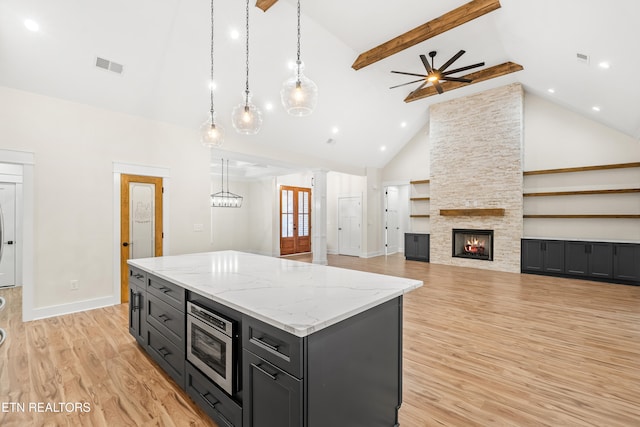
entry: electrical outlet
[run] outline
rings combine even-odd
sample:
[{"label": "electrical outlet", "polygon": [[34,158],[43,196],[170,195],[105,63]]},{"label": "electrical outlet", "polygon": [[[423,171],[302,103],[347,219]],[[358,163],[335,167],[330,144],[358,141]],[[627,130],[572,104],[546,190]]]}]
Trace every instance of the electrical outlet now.
[{"label": "electrical outlet", "polygon": [[71,280],[70,282],[71,290],[78,290],[79,288],[78,280]]}]

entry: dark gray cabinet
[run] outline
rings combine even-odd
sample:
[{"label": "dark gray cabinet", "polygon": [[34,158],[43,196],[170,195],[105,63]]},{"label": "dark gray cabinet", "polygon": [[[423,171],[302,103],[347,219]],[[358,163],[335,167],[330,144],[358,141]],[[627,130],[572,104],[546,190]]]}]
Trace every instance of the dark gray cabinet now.
[{"label": "dark gray cabinet", "polygon": [[187,361],[186,364],[186,381],[185,379],[186,390],[190,397],[221,427],[242,427],[242,407],[221,390],[207,377]]},{"label": "dark gray cabinet", "polygon": [[613,246],[613,275],[615,279],[633,281],[640,283],[640,244],[615,243]]},{"label": "dark gray cabinet", "polygon": [[528,273],[551,275],[628,284],[640,284],[640,244],[584,241],[573,241],[538,239],[522,239],[521,256],[521,272]]},{"label": "dark gray cabinet", "polygon": [[402,296],[302,338],[293,335],[249,317],[243,317],[243,427],[312,427],[345,426],[389,427],[398,425],[398,412],[402,399]]},{"label": "dark gray cabinet", "polygon": [[[144,283],[144,275],[142,272],[129,268],[129,329],[130,333],[138,342],[141,346],[146,346],[146,323],[145,310],[146,292],[143,286],[138,286],[140,282]],[[139,277],[134,277],[134,274]]]},{"label": "dark gray cabinet", "polygon": [[243,375],[245,384],[243,400],[244,410],[244,427],[303,427],[303,380],[296,378],[245,349],[244,354],[244,368]]},{"label": "dark gray cabinet", "polygon": [[405,233],[405,243],[404,247],[405,255],[405,259],[410,260],[429,262],[430,242],[430,234],[410,233]]},{"label": "dark gray cabinet", "polygon": [[587,242],[567,241],[565,244],[565,272],[573,276],[579,276],[601,278],[613,278],[613,247],[611,243],[597,242]]},{"label": "dark gray cabinet", "polygon": [[523,272],[560,273],[564,273],[564,241],[547,240],[537,239],[522,239],[521,262],[521,268]]}]

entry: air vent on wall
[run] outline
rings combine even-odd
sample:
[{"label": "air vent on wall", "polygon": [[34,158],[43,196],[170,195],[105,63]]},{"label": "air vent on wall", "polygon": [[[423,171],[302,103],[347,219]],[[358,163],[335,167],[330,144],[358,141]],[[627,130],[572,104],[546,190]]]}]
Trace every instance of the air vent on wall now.
[{"label": "air vent on wall", "polygon": [[576,55],[577,59],[578,62],[583,63],[588,65],[590,61],[589,55],[581,53],[577,53]]},{"label": "air vent on wall", "polygon": [[96,67],[109,71],[114,72],[120,74],[123,72],[123,65],[100,57],[96,57]]}]

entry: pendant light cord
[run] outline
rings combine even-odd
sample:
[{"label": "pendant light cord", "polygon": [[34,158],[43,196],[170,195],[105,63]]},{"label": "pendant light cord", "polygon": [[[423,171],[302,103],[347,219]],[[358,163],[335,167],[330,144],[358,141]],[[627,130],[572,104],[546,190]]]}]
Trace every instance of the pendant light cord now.
[{"label": "pendant light cord", "polygon": [[213,0],[210,1],[211,8],[211,27],[210,50],[210,103],[211,125],[215,127],[214,118],[214,109],[213,90],[214,68],[214,7]]},{"label": "pendant light cord", "polygon": [[249,102],[249,0],[247,0],[246,3],[246,79],[245,102],[245,106],[247,109]]},{"label": "pendant light cord", "polygon": [[297,59],[296,63],[297,67],[297,82],[300,83],[300,78],[301,56],[301,23],[300,0],[298,0],[297,3]]}]

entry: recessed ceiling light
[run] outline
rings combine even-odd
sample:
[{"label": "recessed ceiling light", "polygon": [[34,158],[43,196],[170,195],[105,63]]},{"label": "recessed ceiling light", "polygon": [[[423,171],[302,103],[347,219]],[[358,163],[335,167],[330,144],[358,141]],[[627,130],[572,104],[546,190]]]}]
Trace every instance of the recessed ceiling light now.
[{"label": "recessed ceiling light", "polygon": [[599,65],[600,68],[604,69],[608,69],[610,68],[610,64],[607,62],[600,62]]},{"label": "recessed ceiling light", "polygon": [[403,128],[405,128],[407,126],[407,122],[403,122],[405,121],[401,122],[400,126]]},{"label": "recessed ceiling light", "polygon": [[332,129],[332,133],[335,134],[337,134],[339,132],[339,128],[335,126]]},{"label": "recessed ceiling light", "polygon": [[235,40],[239,39],[240,35],[240,32],[236,29],[231,29],[229,34],[231,39]]},{"label": "recessed ceiling light", "polygon": [[593,105],[592,110],[596,112],[600,112],[601,110],[602,109],[598,106],[594,106]]},{"label": "recessed ceiling light", "polygon": [[380,149],[380,151],[384,152],[385,150],[386,152],[386,146],[381,146]]},{"label": "recessed ceiling light", "polygon": [[25,27],[29,30],[33,32],[35,32],[39,31],[39,24],[35,21],[31,19],[26,19],[24,22]]},{"label": "recessed ceiling light", "polygon": [[296,62],[292,60],[290,60],[289,62],[288,60],[287,66],[289,70],[293,70],[296,65]]},{"label": "recessed ceiling light", "polygon": [[266,104],[265,102],[265,109],[269,111],[273,110],[274,107],[272,103],[271,102],[267,102]]},{"label": "recessed ceiling light", "polygon": [[549,93],[553,94],[555,93],[555,89],[553,88],[549,88],[548,91]]},{"label": "recessed ceiling light", "polygon": [[217,85],[214,81],[210,81],[209,84],[209,89],[211,90],[215,90],[217,89]]}]

